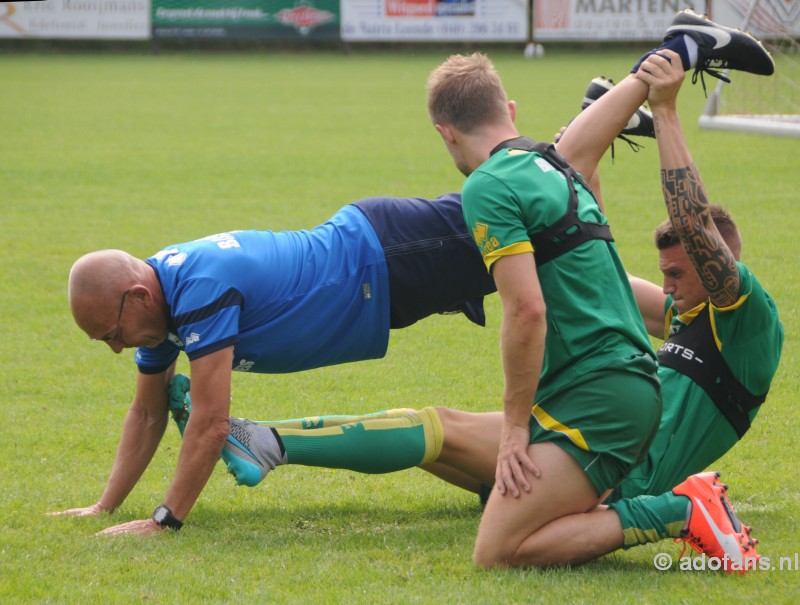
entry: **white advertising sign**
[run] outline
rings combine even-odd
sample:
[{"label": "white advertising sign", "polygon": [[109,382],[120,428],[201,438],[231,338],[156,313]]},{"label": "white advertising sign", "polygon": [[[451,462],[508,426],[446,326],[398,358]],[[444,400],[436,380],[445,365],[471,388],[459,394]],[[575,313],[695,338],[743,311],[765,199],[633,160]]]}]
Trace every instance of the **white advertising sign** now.
[{"label": "white advertising sign", "polygon": [[450,41],[524,41],[528,38],[529,9],[527,0],[341,0],[341,33],[343,41],[400,41],[423,42]]},{"label": "white advertising sign", "polygon": [[0,2],[0,38],[82,39],[150,39],[150,0],[48,0],[44,1],[10,2]]},{"label": "white advertising sign", "polygon": [[777,34],[791,35],[796,37],[800,36],[800,2],[796,0],[761,0],[754,8],[751,0],[715,0],[712,5],[712,16],[713,20],[730,27],[741,28],[747,18],[746,30],[760,39]]},{"label": "white advertising sign", "polygon": [[537,42],[552,41],[657,41],[662,39],[664,32],[678,11],[690,8],[699,13],[706,12],[707,2],[703,0],[534,0],[534,14],[533,37]]}]

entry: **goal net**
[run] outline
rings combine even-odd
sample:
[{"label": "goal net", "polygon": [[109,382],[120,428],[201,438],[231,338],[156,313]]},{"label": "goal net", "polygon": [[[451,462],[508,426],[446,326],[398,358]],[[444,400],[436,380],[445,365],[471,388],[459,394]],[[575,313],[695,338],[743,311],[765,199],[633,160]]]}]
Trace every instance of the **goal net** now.
[{"label": "goal net", "polygon": [[732,85],[721,81],[709,96],[703,114],[698,121],[701,128],[741,131],[795,137],[800,137],[800,19],[800,3],[796,0],[727,0],[714,3],[714,20],[727,26],[736,27],[757,37],[771,54],[776,64],[775,74],[768,77],[758,76],[738,71],[731,74]]}]

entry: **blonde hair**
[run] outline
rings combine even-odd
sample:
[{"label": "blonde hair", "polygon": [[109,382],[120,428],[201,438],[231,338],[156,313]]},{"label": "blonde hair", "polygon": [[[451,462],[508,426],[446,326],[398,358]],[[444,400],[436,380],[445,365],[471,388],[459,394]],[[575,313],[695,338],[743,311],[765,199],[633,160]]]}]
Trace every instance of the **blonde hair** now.
[{"label": "blonde hair", "polygon": [[442,64],[431,72],[427,84],[427,99],[429,115],[434,124],[449,124],[464,133],[471,133],[481,126],[496,123],[508,116],[508,99],[500,78],[491,60],[483,53],[474,53],[470,55],[452,55]]}]

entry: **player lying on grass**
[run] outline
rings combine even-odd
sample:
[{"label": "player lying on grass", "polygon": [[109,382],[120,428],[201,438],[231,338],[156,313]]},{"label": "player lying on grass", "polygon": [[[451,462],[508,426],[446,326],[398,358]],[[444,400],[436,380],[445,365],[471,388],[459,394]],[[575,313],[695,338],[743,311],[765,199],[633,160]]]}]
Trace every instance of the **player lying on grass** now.
[{"label": "player lying on grass", "polygon": [[[719,458],[744,434],[765,396],[779,360],[783,333],[774,304],[747,267],[738,262],[742,241],[728,213],[709,204],[682,137],[673,102],[668,97],[651,99],[657,119],[666,202],[670,218],[655,231],[665,287],[630,278],[650,334],[667,339],[659,352],[664,411],[656,437],[645,460],[616,489],[609,500],[611,507],[585,516],[592,530],[586,534],[580,525],[565,537],[574,542],[574,536],[587,536],[578,554],[556,550],[540,564],[579,562],[617,548],[668,537],[681,538],[712,556],[728,556],[741,570],[744,558],[755,554],[747,529],[726,513],[720,501],[724,491],[710,474],[693,477],[672,491],[666,491]],[[326,416],[270,423],[271,429],[235,419],[224,457],[241,484],[256,484],[274,465],[284,463],[343,468],[370,473],[389,472],[418,465],[462,487],[481,493],[493,481],[503,414],[471,414],[445,408],[427,408],[419,412],[401,409],[360,416]],[[177,376],[172,388],[172,402],[178,415],[184,406],[188,380]],[[705,506],[726,537],[716,540],[700,513]],[[249,465],[246,450],[260,462]],[[632,498],[643,493],[659,496]],[[704,372],[694,371],[701,362]]]}]

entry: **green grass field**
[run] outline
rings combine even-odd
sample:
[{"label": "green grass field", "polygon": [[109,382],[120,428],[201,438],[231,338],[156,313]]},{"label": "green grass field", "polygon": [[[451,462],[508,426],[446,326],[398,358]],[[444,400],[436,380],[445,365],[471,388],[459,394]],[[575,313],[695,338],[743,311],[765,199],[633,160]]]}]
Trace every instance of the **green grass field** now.
[{"label": "green grass field", "polygon": [[[96,503],[108,476],[136,374],[131,351],[115,357],[103,344],[90,342],[73,324],[65,297],[70,264],[85,251],[116,246],[144,258],[167,245],[234,228],[294,229],[312,227],[352,200],[373,195],[431,196],[459,189],[461,180],[426,116],[424,85],[428,72],[446,57],[448,51],[393,52],[357,49],[350,57],[331,52],[280,53],[44,54],[0,52],[0,217],[2,418],[0,425],[0,600],[4,603],[592,603],[798,603],[800,575],[793,558],[800,549],[799,433],[800,353],[795,331],[800,285],[797,245],[800,143],[796,140],[698,130],[696,123],[705,99],[699,86],[685,85],[680,106],[688,139],[712,199],[727,205],[738,219],[745,243],[744,258],[777,300],[787,332],[783,361],[766,405],[746,439],[717,464],[741,517],[754,526],[763,556],[792,558],[792,569],[754,572],[742,578],[706,571],[655,571],[652,557],[664,551],[676,558],[681,548],[672,541],[619,553],[574,570],[481,572],[469,560],[480,513],[477,499],[416,470],[376,477],[323,469],[284,466],[255,489],[237,488],[220,463],[181,533],[147,538],[96,538],[93,533],[111,524],[148,516],[166,493],[180,446],[178,431],[171,425],[151,467],[126,502],[111,518],[46,518],[45,512]],[[393,335],[386,359],[286,376],[234,375],[232,413],[261,419],[371,411],[388,407],[446,405],[477,411],[499,410],[502,383],[498,348],[499,306],[495,296],[488,303],[489,326],[481,330],[459,317],[434,317]],[[578,110],[587,82],[600,73],[620,80],[640,52],[631,50],[550,51],[544,60],[526,61],[519,50],[491,52],[511,96],[518,102],[520,131],[546,140]],[[603,159],[603,195],[627,270],[655,281],[660,279],[650,231],[664,216],[656,149],[652,141],[637,155],[618,143],[615,164]]]}]

